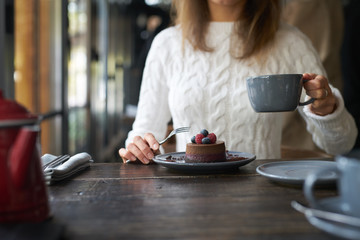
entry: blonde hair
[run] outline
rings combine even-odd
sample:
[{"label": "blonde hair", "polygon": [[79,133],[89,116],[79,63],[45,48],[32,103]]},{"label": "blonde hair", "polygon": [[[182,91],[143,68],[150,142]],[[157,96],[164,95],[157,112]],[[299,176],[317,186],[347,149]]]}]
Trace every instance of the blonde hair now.
[{"label": "blonde hair", "polygon": [[[274,37],[279,26],[281,10],[280,0],[244,0],[243,7],[235,24],[234,29],[237,37],[242,40],[243,46],[239,52],[242,54],[236,57],[240,59],[249,57],[257,53],[267,45]],[[172,11],[174,23],[180,25],[182,30],[183,40],[188,40],[195,50],[211,52],[213,49],[207,45],[205,38],[210,21],[210,14],[207,0],[173,0]]]}]

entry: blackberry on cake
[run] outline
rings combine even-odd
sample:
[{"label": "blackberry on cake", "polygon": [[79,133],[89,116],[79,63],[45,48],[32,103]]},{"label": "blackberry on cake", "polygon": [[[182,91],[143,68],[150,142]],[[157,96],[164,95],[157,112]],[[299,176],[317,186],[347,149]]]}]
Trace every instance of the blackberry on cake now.
[{"label": "blackberry on cake", "polygon": [[205,138],[208,134],[208,131],[206,129],[203,129],[199,132],[203,135],[204,135]]}]

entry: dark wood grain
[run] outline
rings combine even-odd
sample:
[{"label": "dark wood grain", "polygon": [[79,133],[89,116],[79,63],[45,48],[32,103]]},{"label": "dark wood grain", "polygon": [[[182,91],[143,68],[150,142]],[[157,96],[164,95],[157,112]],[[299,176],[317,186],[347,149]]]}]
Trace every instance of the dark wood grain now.
[{"label": "dark wood grain", "polygon": [[[93,164],[89,170],[68,181],[49,187],[49,195],[53,216],[52,221],[66,225],[65,239],[71,239],[279,239],[314,239],[319,240],[336,238],[325,234],[308,223],[304,216],[290,207],[291,200],[298,200],[306,203],[301,188],[274,183],[256,173],[256,166],[266,162],[280,160],[256,160],[248,165],[242,167],[236,172],[209,175],[203,174],[187,174],[171,171],[155,164],[146,165],[136,164],[106,163]],[[337,193],[335,187],[317,190],[319,197],[333,196]]]}]

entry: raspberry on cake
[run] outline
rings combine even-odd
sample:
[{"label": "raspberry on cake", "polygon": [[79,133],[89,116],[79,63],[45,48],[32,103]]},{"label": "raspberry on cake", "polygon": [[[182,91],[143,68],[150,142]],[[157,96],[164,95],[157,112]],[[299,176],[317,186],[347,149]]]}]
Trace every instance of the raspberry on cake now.
[{"label": "raspberry on cake", "polygon": [[214,133],[210,133],[210,135],[209,133],[207,137],[210,139],[211,143],[215,143],[217,139],[216,135]]},{"label": "raspberry on cake", "polygon": [[201,144],[202,142],[202,140],[205,136],[204,135],[200,133],[201,134],[197,134],[195,137],[195,143],[197,144]]},{"label": "raspberry on cake", "polygon": [[[186,155],[185,161],[190,163],[202,163],[217,162],[221,162],[226,161],[226,152],[225,143],[222,141],[216,141],[216,135],[213,133],[209,133],[206,129],[202,129],[200,133],[195,136],[195,142],[187,143],[185,157]],[[203,135],[206,134],[206,137]],[[194,139],[194,137],[191,138]]]}]

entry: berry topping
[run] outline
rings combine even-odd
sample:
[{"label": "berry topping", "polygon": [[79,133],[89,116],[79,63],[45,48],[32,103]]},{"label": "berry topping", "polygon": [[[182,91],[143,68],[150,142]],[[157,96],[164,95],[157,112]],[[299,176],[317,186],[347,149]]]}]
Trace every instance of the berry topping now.
[{"label": "berry topping", "polygon": [[202,139],[202,143],[205,144],[210,144],[211,142],[210,138],[206,137],[205,137]]},{"label": "berry topping", "polygon": [[206,129],[202,129],[199,133],[192,137],[191,140],[192,143],[201,144],[212,144],[216,143],[217,139],[217,136],[213,133],[209,133]]},{"label": "berry topping", "polygon": [[199,132],[203,135],[204,135],[205,138],[208,134],[208,131],[206,129],[203,129]]},{"label": "berry topping", "polygon": [[204,136],[203,134],[197,134],[195,137],[195,141],[197,144],[201,144],[202,142],[202,138],[203,140]]},{"label": "berry topping", "polygon": [[213,133],[209,133],[211,134],[208,134],[207,139],[208,137],[213,145],[216,141],[217,139],[217,138],[215,134]]}]

